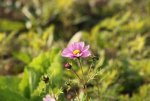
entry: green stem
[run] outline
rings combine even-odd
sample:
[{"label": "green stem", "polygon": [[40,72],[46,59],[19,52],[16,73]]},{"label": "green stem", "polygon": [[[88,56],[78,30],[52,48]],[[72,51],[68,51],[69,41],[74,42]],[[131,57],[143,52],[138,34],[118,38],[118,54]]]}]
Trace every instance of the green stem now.
[{"label": "green stem", "polygon": [[76,90],[74,90],[77,96],[78,101],[80,101],[80,99],[78,93],[77,94]]},{"label": "green stem", "polygon": [[91,64],[88,70],[88,74],[91,72],[92,66]]},{"label": "green stem", "polygon": [[84,77],[83,69],[82,65],[81,60],[80,58],[76,59],[78,60],[79,66],[81,68],[82,74]]},{"label": "green stem", "polygon": [[[79,80],[81,83],[82,81],[82,80],[76,72],[72,69],[70,69],[72,73],[73,72]],[[80,99],[78,94],[75,89],[76,96],[77,94],[78,101],[80,101]]]},{"label": "green stem", "polygon": [[85,79],[83,69],[82,65],[81,60],[80,58],[76,59],[78,60],[79,66],[81,69],[83,77],[83,86],[86,96],[86,101],[88,101],[88,99],[87,88],[85,84],[86,84],[85,80],[84,77]]},{"label": "green stem", "polygon": [[79,81],[83,81],[82,80],[76,72],[72,69],[70,69],[77,77],[79,80]]},{"label": "green stem", "polygon": [[96,86],[98,90],[98,95],[99,99],[101,99],[100,94],[100,90],[98,80],[96,80]]}]

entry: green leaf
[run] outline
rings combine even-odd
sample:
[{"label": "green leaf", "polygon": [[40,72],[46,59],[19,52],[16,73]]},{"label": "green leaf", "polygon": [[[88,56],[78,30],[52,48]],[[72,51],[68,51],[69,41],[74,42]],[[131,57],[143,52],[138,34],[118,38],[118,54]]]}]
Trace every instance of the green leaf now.
[{"label": "green leaf", "polygon": [[3,77],[5,76],[0,76],[0,88],[7,88],[11,90],[13,90],[17,92],[18,90],[18,83],[20,82],[20,78],[15,76],[14,77],[12,76],[7,76]]},{"label": "green leaf", "polygon": [[[50,77],[50,81],[51,79],[53,83],[54,84],[50,86],[53,88],[54,87],[58,87],[58,85],[62,84],[60,83],[62,79],[62,72],[60,60],[60,56],[59,49],[57,48],[53,48],[50,52],[42,53],[37,57],[33,59],[31,63],[27,66],[24,72],[24,75],[22,80],[20,84],[20,89],[24,94],[25,96],[30,98],[31,96],[31,98],[35,96],[40,96],[38,95],[42,92],[40,84],[41,85],[43,85],[44,84],[39,82],[41,82],[41,79],[40,79],[42,76],[43,75],[47,72]],[[42,89],[44,89],[43,87]]]},{"label": "green leaf", "polygon": [[37,87],[34,91],[32,95],[33,96],[39,95],[46,90],[46,83],[44,81],[40,81]]},{"label": "green leaf", "polygon": [[19,84],[19,89],[25,97],[30,98],[30,94],[29,83],[29,76],[27,68],[25,68],[22,80],[21,81]]},{"label": "green leaf", "polygon": [[0,33],[0,42],[2,42],[2,41],[5,37],[6,36],[5,33]]},{"label": "green leaf", "polygon": [[[0,19],[0,31],[12,31],[10,30],[16,31],[24,28],[25,26],[23,23],[16,21],[15,22],[8,19]],[[8,28],[8,26],[9,26],[9,27]]]},{"label": "green leaf", "polygon": [[54,58],[52,63],[48,69],[48,71],[47,72],[50,77],[50,78],[53,83],[52,85],[61,85],[61,81],[63,72],[62,73],[62,68],[60,60],[60,54],[58,54],[60,53],[56,54]]},{"label": "green leaf", "polygon": [[49,58],[50,54],[48,53],[43,53],[41,54],[37,57],[32,60],[32,61],[28,66],[28,68],[30,68],[34,70],[35,71],[41,72],[42,73],[49,67],[50,63],[50,59]]},{"label": "green leaf", "polygon": [[3,101],[30,101],[28,100],[22,96],[17,93],[10,90],[6,88],[2,89],[1,87],[0,90],[0,100]]},{"label": "green leaf", "polygon": [[45,42],[45,46],[46,44],[49,48],[51,46],[54,38],[54,34],[53,36],[54,32],[54,28],[55,29],[54,25],[52,25],[46,29],[46,32],[45,30],[42,37]]},{"label": "green leaf", "polygon": [[7,76],[3,77],[5,76],[0,76],[0,100],[3,101],[29,101],[27,99],[22,96],[21,95],[19,92],[18,85],[20,81],[20,78],[15,76],[14,77],[12,76]]},{"label": "green leaf", "polygon": [[13,56],[18,59],[27,64],[31,61],[31,57],[27,54],[23,52],[13,52]]},{"label": "green leaf", "polygon": [[74,34],[74,37],[73,35],[68,44],[68,45],[74,43],[72,42],[76,42],[80,41],[80,40],[82,36],[82,32],[78,32]]}]

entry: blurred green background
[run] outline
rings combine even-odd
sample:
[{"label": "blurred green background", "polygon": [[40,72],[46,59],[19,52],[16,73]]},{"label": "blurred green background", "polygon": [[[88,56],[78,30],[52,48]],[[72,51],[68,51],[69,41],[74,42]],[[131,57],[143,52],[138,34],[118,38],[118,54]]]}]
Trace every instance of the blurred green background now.
[{"label": "blurred green background", "polygon": [[[40,79],[42,75],[47,74],[51,77],[52,83],[49,91],[59,96],[59,101],[70,101],[68,97],[68,93],[61,94],[61,89],[65,90],[64,83],[71,75],[63,71],[63,64],[66,60],[60,56],[61,50],[69,43],[81,40],[89,44],[93,55],[98,58],[92,67],[103,71],[98,74],[98,83],[100,87],[100,92],[99,94],[100,98],[96,96],[96,92],[91,94],[90,94],[92,101],[150,101],[150,0],[0,0],[0,76],[0,97],[1,101],[42,101],[42,97],[46,93],[42,93],[42,89],[46,86]],[[95,90],[94,86],[91,91]]]}]

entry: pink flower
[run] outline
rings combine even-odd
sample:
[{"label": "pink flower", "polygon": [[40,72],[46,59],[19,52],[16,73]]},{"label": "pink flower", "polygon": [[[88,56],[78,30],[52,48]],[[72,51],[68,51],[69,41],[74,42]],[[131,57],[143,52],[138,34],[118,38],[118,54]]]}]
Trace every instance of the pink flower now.
[{"label": "pink flower", "polygon": [[57,101],[55,99],[48,94],[43,98],[43,101]]},{"label": "pink flower", "polygon": [[91,54],[91,52],[89,50],[89,45],[85,46],[85,43],[83,42],[74,42],[74,43],[70,45],[62,51],[62,56],[64,57],[68,57],[72,59],[76,58],[81,57],[85,58],[90,56]]}]

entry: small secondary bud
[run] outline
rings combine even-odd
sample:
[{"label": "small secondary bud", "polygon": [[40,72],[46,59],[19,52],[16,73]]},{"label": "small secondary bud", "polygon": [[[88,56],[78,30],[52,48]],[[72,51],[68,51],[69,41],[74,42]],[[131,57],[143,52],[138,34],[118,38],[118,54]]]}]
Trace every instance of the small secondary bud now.
[{"label": "small secondary bud", "polygon": [[64,66],[65,68],[70,69],[72,68],[70,67],[72,67],[70,63],[66,63]]},{"label": "small secondary bud", "polygon": [[43,76],[43,81],[46,83],[50,82],[49,81],[49,77],[46,75]]}]

